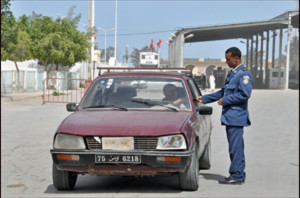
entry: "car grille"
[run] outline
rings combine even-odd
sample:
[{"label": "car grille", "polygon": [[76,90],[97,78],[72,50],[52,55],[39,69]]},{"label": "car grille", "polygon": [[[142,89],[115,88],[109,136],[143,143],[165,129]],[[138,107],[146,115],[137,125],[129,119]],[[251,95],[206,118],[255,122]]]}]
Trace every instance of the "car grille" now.
[{"label": "car grille", "polygon": [[[156,149],[157,141],[157,137],[134,137],[134,149],[137,150],[154,150]],[[86,137],[86,139],[87,145],[89,150],[100,149],[102,149],[102,141],[100,141],[100,143],[93,138],[95,137]]]}]

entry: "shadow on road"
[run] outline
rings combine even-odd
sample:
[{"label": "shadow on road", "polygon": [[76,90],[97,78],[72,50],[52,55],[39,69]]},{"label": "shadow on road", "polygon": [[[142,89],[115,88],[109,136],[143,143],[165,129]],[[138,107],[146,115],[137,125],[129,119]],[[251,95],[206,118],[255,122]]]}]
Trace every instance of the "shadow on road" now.
[{"label": "shadow on road", "polygon": [[218,181],[224,178],[225,176],[220,175],[216,174],[204,173],[199,173],[199,175],[203,176],[205,179],[210,180],[214,180]]},{"label": "shadow on road", "polygon": [[119,176],[100,176],[80,175],[77,180],[77,182],[73,190],[69,191],[57,191],[53,184],[48,185],[48,186],[44,193],[47,194],[57,194],[90,193],[114,193],[118,192],[127,193],[180,193],[181,191],[179,183],[179,179],[177,175],[171,175],[147,176],[141,177]]}]

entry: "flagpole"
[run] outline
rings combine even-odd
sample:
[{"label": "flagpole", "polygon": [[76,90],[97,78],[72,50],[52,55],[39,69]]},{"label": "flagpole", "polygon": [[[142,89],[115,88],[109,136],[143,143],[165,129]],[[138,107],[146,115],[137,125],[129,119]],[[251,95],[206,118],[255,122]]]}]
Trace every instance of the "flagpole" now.
[{"label": "flagpole", "polygon": [[158,56],[159,54],[158,60],[159,58],[158,63],[158,67],[160,67],[160,48],[158,48]]},{"label": "flagpole", "polygon": [[158,68],[160,64],[160,51],[161,39],[159,39],[159,42],[157,44],[157,52],[159,56],[159,57],[158,60],[159,58],[158,63]]}]

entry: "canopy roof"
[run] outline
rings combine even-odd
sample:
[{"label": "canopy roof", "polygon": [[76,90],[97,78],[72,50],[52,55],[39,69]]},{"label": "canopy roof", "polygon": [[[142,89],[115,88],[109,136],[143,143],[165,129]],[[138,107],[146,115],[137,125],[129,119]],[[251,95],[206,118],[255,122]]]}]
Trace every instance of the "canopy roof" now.
[{"label": "canopy roof", "polygon": [[291,25],[295,28],[299,28],[299,11],[289,11],[267,21],[244,23],[224,25],[212,26],[203,27],[189,28],[179,29],[175,34],[177,35],[183,33],[185,37],[190,34],[194,34],[193,37],[185,40],[185,43],[200,42],[207,41],[222,40],[229,39],[246,38],[244,39],[250,38],[254,35],[261,33],[265,31],[272,31],[272,30],[288,28],[289,18],[288,20],[289,13],[291,16]]}]

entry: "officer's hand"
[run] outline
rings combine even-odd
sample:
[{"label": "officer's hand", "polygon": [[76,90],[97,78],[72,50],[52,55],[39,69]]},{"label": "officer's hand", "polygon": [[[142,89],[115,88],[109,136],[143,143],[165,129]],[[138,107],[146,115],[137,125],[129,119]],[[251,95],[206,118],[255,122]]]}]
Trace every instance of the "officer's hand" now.
[{"label": "officer's hand", "polygon": [[223,104],[222,97],[218,102],[219,105],[223,106]]},{"label": "officer's hand", "polygon": [[198,102],[203,103],[203,101],[202,96],[200,96],[197,98]]}]

